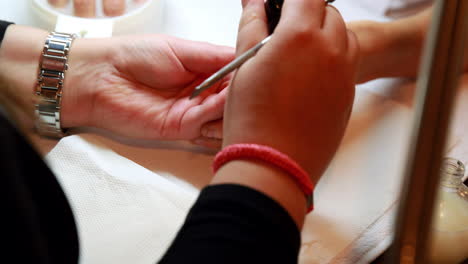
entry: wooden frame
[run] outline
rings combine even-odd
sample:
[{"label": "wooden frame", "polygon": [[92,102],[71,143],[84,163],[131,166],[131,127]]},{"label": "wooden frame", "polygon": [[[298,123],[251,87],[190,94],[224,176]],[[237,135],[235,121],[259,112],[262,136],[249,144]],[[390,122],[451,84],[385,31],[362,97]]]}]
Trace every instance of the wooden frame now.
[{"label": "wooden frame", "polygon": [[453,107],[455,94],[460,78],[466,37],[468,32],[468,0],[437,0],[434,7],[433,19],[426,43],[423,60],[419,75],[416,97],[414,125],[410,149],[408,155],[404,181],[402,187],[401,200],[395,227],[395,235],[393,244],[385,261],[389,263],[428,263],[427,258],[428,243],[430,239],[430,231],[433,215],[433,208],[440,178],[439,171],[444,150]]}]

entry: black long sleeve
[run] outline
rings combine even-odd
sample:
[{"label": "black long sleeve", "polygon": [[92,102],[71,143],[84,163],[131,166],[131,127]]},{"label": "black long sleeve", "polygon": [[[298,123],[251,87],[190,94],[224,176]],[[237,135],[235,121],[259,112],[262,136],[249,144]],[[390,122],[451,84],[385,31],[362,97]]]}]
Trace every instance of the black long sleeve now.
[{"label": "black long sleeve", "polygon": [[[192,208],[184,224],[173,243],[160,263],[218,263],[284,263],[296,263],[300,244],[300,233],[291,217],[280,205],[266,196],[252,189],[236,185],[218,185],[205,188]],[[7,245],[2,256],[6,259],[13,259],[15,263],[68,263],[78,263],[79,250],[77,232],[72,212],[64,194],[54,176],[41,159],[24,139],[2,115],[0,110],[0,162],[1,182],[0,199],[5,210],[1,219],[3,229],[2,236]]]},{"label": "black long sleeve", "polygon": [[14,23],[0,20],[0,46],[1,48],[1,44],[3,40],[5,33],[8,27],[9,26]]},{"label": "black long sleeve", "polygon": [[39,156],[2,114],[0,104],[0,203],[3,210],[1,220],[1,237],[4,242],[1,258],[12,263],[43,263],[51,264],[78,263],[78,239],[73,214],[65,196],[57,180]]},{"label": "black long sleeve", "polygon": [[161,264],[184,263],[222,263],[226,264],[233,263],[281,263],[285,264],[297,262],[300,245],[300,232],[289,214],[278,204],[268,197],[252,189],[236,185],[218,185],[205,188],[201,193],[197,201],[189,213],[184,224],[173,243],[160,262]]}]

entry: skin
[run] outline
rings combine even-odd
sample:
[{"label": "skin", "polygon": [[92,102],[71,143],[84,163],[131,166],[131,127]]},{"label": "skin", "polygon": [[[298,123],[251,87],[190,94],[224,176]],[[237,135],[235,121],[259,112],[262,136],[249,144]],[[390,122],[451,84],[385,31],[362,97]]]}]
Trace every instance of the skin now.
[{"label": "skin", "polygon": [[96,12],[95,1],[97,0],[74,0],[73,3],[74,10],[74,14],[79,17],[91,18],[96,17]]},{"label": "skin", "polygon": [[[348,23],[347,28],[355,33],[359,42],[360,50],[358,69],[356,75],[356,83],[363,83],[374,79],[386,77],[415,77],[418,69],[421,52],[430,18],[431,10],[429,9],[417,15],[407,18],[391,22],[383,23],[372,21],[359,21]],[[221,142],[223,135],[222,124],[219,122],[212,122],[205,125],[202,129],[202,134],[204,137],[194,143],[208,147],[221,147]]]},{"label": "skin", "polygon": [[[73,0],[74,12],[75,15],[81,17],[86,17],[90,18],[96,16],[95,4],[96,4],[95,0]],[[103,0],[103,10],[105,15],[111,17],[116,16],[123,15],[126,9],[126,0]],[[66,6],[69,2],[69,0],[47,0],[51,5],[58,8],[62,8]],[[137,4],[142,4],[148,0],[132,0]]]},{"label": "skin", "polygon": [[[371,21],[360,21],[349,23],[348,28],[356,33],[360,43],[361,51],[359,70],[357,77],[357,83],[361,83],[378,78],[389,77],[402,77],[413,78],[417,76],[422,53],[431,20],[432,12],[432,7],[415,15],[405,18],[386,23],[382,23]],[[468,72],[468,56],[465,56],[464,70]],[[465,49],[468,50],[468,45]]]},{"label": "skin", "polygon": [[[371,21],[358,21],[349,23],[347,27],[356,34],[360,44],[361,49],[358,73],[356,75],[356,83],[363,83],[375,79],[385,77],[415,77],[419,66],[420,57],[432,10],[429,9],[425,11],[413,16],[391,22],[383,23]],[[195,139],[192,143],[210,148],[218,149],[222,147],[223,127],[223,122],[221,119],[216,121],[207,123],[202,127],[201,134],[202,136]],[[106,0],[104,3],[104,9],[113,9],[109,5],[110,1],[119,1],[117,0]],[[124,1],[120,2],[111,6],[124,6]],[[52,2],[64,2],[64,0],[48,0]],[[121,8],[114,11],[116,15]],[[91,1],[89,0],[76,0],[79,1]],[[466,64],[468,71],[468,61]]]},{"label": "skin", "polygon": [[[283,12],[280,22],[270,42],[261,49],[257,55],[239,68],[231,83],[224,116],[224,146],[239,143],[253,143],[271,146],[292,158],[308,172],[313,183],[317,183],[337,149],[346,128],[351,110],[354,96],[354,78],[358,60],[358,43],[354,34],[346,30],[345,24],[338,11],[330,6],[326,6],[322,0],[289,0],[284,3]],[[295,221],[298,227],[302,227],[306,210],[304,195],[291,177],[275,167],[268,164],[251,161],[232,161],[223,166],[214,177],[212,184],[232,183],[244,185],[260,191],[275,200],[285,208]],[[247,50],[268,35],[263,0],[243,0],[243,16],[240,23],[237,47],[237,55]]]},{"label": "skin", "polygon": [[[356,83],[364,83],[371,80],[388,77],[398,77],[415,78],[418,72],[420,60],[432,13],[432,8],[428,9],[413,16],[389,22],[383,23],[372,21],[357,21],[348,23],[347,28],[355,33],[358,39],[360,47],[359,63],[356,75]],[[197,144],[209,147],[215,147],[220,148],[223,131],[221,122],[212,122],[205,125],[202,130],[203,139],[197,140]],[[464,71],[468,72],[468,56],[465,56],[465,64]]]},{"label": "skin", "polygon": [[60,8],[64,7],[68,4],[68,0],[48,0],[49,4],[50,4],[55,7]]},{"label": "skin", "polygon": [[[74,42],[69,55],[69,69],[66,73],[62,101],[62,127],[96,127],[107,130],[122,136],[139,139],[192,140],[200,137],[201,126],[205,123],[214,121],[222,117],[226,93],[223,89],[227,86],[230,76],[192,101],[188,99],[194,87],[212,73],[233,59],[234,53],[233,49],[204,43],[188,41],[162,35],[145,35],[139,36],[102,39],[78,39]],[[31,104],[31,95],[35,87],[39,61],[44,41],[48,33],[44,31],[23,26],[13,25],[8,28],[0,52],[0,68],[3,79],[17,89],[17,93],[24,93],[25,104]]]},{"label": "skin", "polygon": [[418,70],[424,43],[430,21],[432,10],[429,9],[416,15],[386,23],[381,23],[373,21],[358,21],[349,23],[348,28],[354,32],[358,38],[361,48],[361,52],[359,66],[359,71],[356,78],[356,83],[363,83],[375,79],[385,77],[407,77],[411,78],[416,76]]},{"label": "skin", "polygon": [[125,8],[126,2],[123,0],[103,0],[103,10],[105,15],[110,16],[117,16],[121,15],[125,12]]}]

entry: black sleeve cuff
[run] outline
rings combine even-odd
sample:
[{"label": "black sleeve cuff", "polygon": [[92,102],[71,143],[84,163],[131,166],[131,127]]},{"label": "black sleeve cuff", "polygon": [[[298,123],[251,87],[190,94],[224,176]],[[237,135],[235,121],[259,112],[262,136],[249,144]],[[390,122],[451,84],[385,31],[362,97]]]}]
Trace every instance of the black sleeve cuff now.
[{"label": "black sleeve cuff", "polygon": [[3,40],[5,33],[8,27],[9,26],[14,23],[3,21],[0,20],[0,47]]},{"label": "black sleeve cuff", "polygon": [[276,202],[258,191],[243,186],[226,184],[207,187],[201,193],[196,203],[190,211],[184,224],[172,245],[160,263],[256,263],[297,263],[300,246],[300,233],[295,223],[286,210]]}]

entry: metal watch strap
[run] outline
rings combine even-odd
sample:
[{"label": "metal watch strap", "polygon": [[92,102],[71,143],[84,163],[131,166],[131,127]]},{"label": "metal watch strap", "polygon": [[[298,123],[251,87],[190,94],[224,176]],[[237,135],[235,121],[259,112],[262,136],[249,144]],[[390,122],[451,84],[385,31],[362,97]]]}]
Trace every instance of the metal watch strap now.
[{"label": "metal watch strap", "polygon": [[39,67],[38,84],[37,82],[36,93],[38,99],[35,106],[36,122],[35,126],[39,134],[43,136],[59,138],[66,135],[60,124],[61,118],[61,99],[66,70],[68,69],[68,54],[73,41],[76,36],[71,34],[51,32],[45,42]]}]

